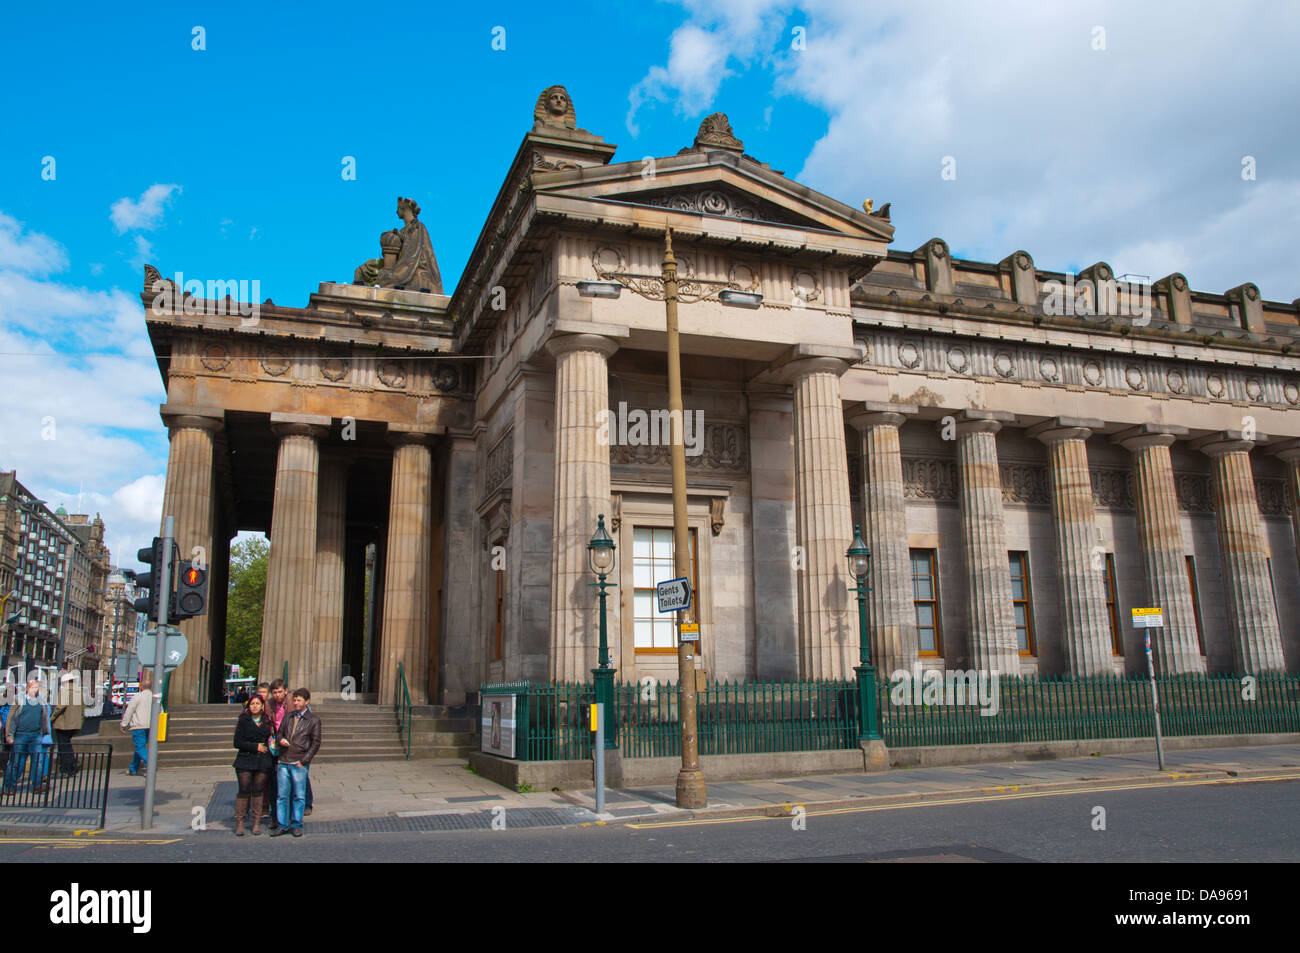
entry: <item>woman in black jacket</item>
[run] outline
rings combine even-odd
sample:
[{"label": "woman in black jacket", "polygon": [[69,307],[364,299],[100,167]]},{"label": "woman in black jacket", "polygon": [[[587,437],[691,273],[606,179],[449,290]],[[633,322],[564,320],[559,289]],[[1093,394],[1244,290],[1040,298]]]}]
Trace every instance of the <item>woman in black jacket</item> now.
[{"label": "woman in black jacket", "polygon": [[253,835],[261,834],[260,820],[265,789],[272,765],[272,758],[268,747],[272,729],[270,717],[264,710],[264,702],[259,695],[253,695],[239,718],[234,735],[234,745],[239,751],[233,765],[236,771],[239,785],[235,811],[236,836],[245,835],[245,818],[251,809]]}]

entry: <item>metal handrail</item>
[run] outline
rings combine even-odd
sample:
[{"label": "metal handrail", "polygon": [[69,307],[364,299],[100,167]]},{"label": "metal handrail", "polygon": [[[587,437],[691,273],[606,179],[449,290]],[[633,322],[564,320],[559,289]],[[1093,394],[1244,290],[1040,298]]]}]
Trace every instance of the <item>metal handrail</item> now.
[{"label": "metal handrail", "polygon": [[[404,737],[406,759],[410,761],[411,753],[411,703],[403,663],[398,661],[398,671],[401,694],[397,700],[396,713],[397,731]],[[403,715],[406,719],[403,725]]]}]

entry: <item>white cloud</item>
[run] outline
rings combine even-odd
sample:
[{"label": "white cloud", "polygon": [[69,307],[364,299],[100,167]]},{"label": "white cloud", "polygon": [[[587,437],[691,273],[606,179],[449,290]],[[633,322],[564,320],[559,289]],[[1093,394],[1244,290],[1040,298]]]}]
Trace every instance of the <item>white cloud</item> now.
[{"label": "white cloud", "polygon": [[63,271],[69,266],[66,250],[56,241],[40,233],[24,232],[23,223],[0,211],[0,270],[8,269],[28,274],[44,275]]},{"label": "white cloud", "polygon": [[[998,7],[904,0],[864,4],[809,0],[794,17],[782,3],[687,0],[688,19],[673,36],[712,54],[699,62],[653,67],[633,91],[633,105],[679,96],[697,113],[727,106],[714,102],[724,69],[738,72],[773,65],[773,95],[796,95],[825,111],[830,122],[793,178],[855,206],[866,197],[893,204],[894,248],[913,249],[935,235],[945,237],[959,256],[996,261],[1024,247],[1040,267],[1060,269],[1106,260],[1120,273],[1161,275],[1182,270],[1197,290],[1218,291],[1253,280],[1269,299],[1289,301],[1300,294],[1300,277],[1286,252],[1293,236],[1300,190],[1300,151],[1295,123],[1286,121],[1300,97],[1300,73],[1289,68],[1300,27],[1300,7],[1244,0],[1224,17],[1173,3],[1126,4],[1111,0],[1051,5],[1019,0]],[[789,50],[789,25],[806,24],[806,49]],[[1242,181],[1241,160],[1256,157],[1258,180]],[[939,177],[945,155],[957,161],[954,182]],[[1092,49],[1096,26],[1106,30],[1106,50]],[[752,152],[762,145],[736,130]]]},{"label": "white cloud", "polygon": [[181,192],[181,186],[173,184],[154,184],[147,188],[135,202],[128,197],[120,198],[111,205],[110,218],[119,234],[131,230],[151,230],[160,225],[166,204],[173,194]]}]

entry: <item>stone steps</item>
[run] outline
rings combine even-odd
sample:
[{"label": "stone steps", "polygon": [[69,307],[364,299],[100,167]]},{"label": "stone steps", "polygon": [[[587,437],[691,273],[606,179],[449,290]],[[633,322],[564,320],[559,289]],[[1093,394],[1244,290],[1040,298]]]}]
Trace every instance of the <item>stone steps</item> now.
[{"label": "stone steps", "polygon": [[[394,707],[327,699],[311,708],[321,718],[324,743],[317,760],[328,763],[405,760],[405,744],[398,731]],[[159,745],[161,766],[229,766],[237,753],[231,743],[240,708],[229,704],[175,705],[169,711],[167,740]],[[478,746],[477,720],[462,706],[421,706],[411,714],[411,759],[466,759]],[[101,724],[100,735],[84,736],[81,741],[114,744],[113,767],[125,767],[132,758],[131,742],[118,731],[118,721],[110,719]]]}]

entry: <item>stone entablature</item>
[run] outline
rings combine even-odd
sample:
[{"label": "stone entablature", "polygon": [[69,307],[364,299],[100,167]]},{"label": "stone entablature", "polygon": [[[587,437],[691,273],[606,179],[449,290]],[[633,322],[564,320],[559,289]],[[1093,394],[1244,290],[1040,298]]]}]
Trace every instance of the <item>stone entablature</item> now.
[{"label": "stone entablature", "polygon": [[1000,328],[1000,340],[954,336],[972,330],[966,322],[951,321],[941,337],[939,327],[859,331],[859,341],[867,347],[862,365],[886,372],[916,372],[927,376],[981,378],[1038,387],[1059,386],[1123,393],[1142,393],[1173,398],[1289,408],[1300,406],[1300,368],[1293,358],[1260,359],[1258,367],[1242,367],[1241,355],[1211,352],[1189,356],[1190,348],[1149,345],[1138,351],[1136,342],[1116,337],[1112,343],[1051,331],[1051,344],[1043,331]]}]

